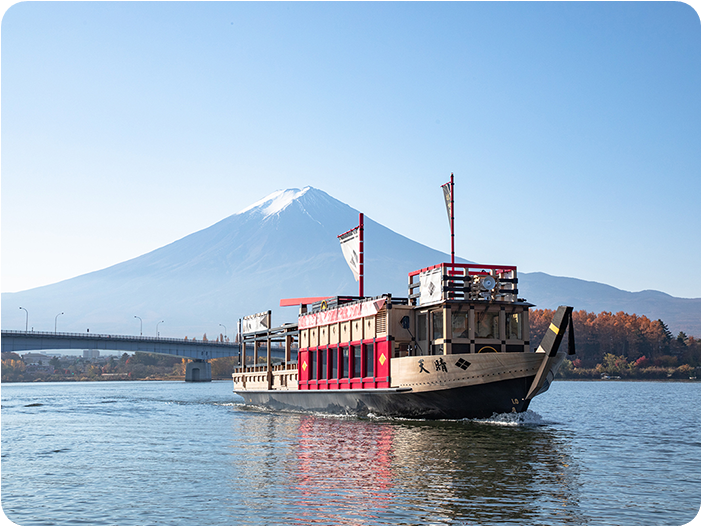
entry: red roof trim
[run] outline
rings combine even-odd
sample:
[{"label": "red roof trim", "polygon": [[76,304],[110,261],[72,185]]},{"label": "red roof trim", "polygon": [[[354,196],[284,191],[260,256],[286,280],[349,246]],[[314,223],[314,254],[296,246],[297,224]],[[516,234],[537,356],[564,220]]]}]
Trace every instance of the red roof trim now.
[{"label": "red roof trim", "polygon": [[280,307],[284,307],[295,306],[305,304],[305,305],[324,300],[333,297],[327,296],[321,297],[304,297],[300,298],[280,299]]}]

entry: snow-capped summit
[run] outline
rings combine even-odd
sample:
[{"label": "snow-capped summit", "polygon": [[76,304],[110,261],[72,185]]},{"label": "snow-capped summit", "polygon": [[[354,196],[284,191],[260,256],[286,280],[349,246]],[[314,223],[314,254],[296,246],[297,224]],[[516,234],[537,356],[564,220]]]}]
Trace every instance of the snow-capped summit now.
[{"label": "snow-capped summit", "polygon": [[302,189],[297,189],[277,190],[251,205],[240,211],[238,214],[242,214],[257,209],[265,217],[271,216],[280,212],[290,205],[293,201],[299,198],[313,187],[306,186]]}]

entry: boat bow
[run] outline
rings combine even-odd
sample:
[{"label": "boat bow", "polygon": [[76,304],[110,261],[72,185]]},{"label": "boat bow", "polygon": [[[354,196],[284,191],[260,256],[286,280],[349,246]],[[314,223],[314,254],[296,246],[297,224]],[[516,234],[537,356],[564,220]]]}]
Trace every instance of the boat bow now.
[{"label": "boat bow", "polygon": [[538,395],[547,391],[560,366],[566,355],[566,352],[558,351],[567,328],[569,334],[567,354],[571,355],[575,353],[574,344],[574,337],[572,323],[572,312],[573,308],[569,306],[560,306],[557,310],[551,323],[536,353],[543,353],[544,357],[536,376],[527,393],[526,400],[529,400]]}]

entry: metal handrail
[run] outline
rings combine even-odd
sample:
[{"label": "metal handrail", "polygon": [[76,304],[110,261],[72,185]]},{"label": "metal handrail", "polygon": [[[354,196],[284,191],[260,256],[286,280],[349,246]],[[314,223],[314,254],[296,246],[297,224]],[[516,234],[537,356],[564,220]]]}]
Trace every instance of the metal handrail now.
[{"label": "metal handrail", "polygon": [[209,346],[222,347],[238,347],[240,343],[196,340],[189,340],[173,338],[121,335],[90,333],[75,333],[53,332],[10,330],[3,329],[2,334],[47,337],[75,337],[118,340],[129,341],[146,341],[166,343],[176,343],[181,344],[185,343],[202,344]]}]

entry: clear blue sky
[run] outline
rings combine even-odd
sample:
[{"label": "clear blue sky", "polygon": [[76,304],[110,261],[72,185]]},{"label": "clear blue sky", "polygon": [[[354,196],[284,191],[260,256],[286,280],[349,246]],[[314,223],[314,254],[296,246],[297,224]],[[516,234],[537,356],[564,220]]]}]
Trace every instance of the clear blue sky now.
[{"label": "clear blue sky", "polygon": [[682,297],[700,297],[701,253],[700,19],[692,7],[682,3],[430,3],[26,2],[9,7],[2,20],[1,47],[2,292],[16,291],[56,282],[133,258],[221,220],[277,189],[316,186],[401,234],[437,249],[449,251],[448,225],[440,188],[454,171],[456,182],[456,249],[459,256],[486,264],[516,264],[521,271],[539,271],[606,283],[632,292],[652,288]]}]

